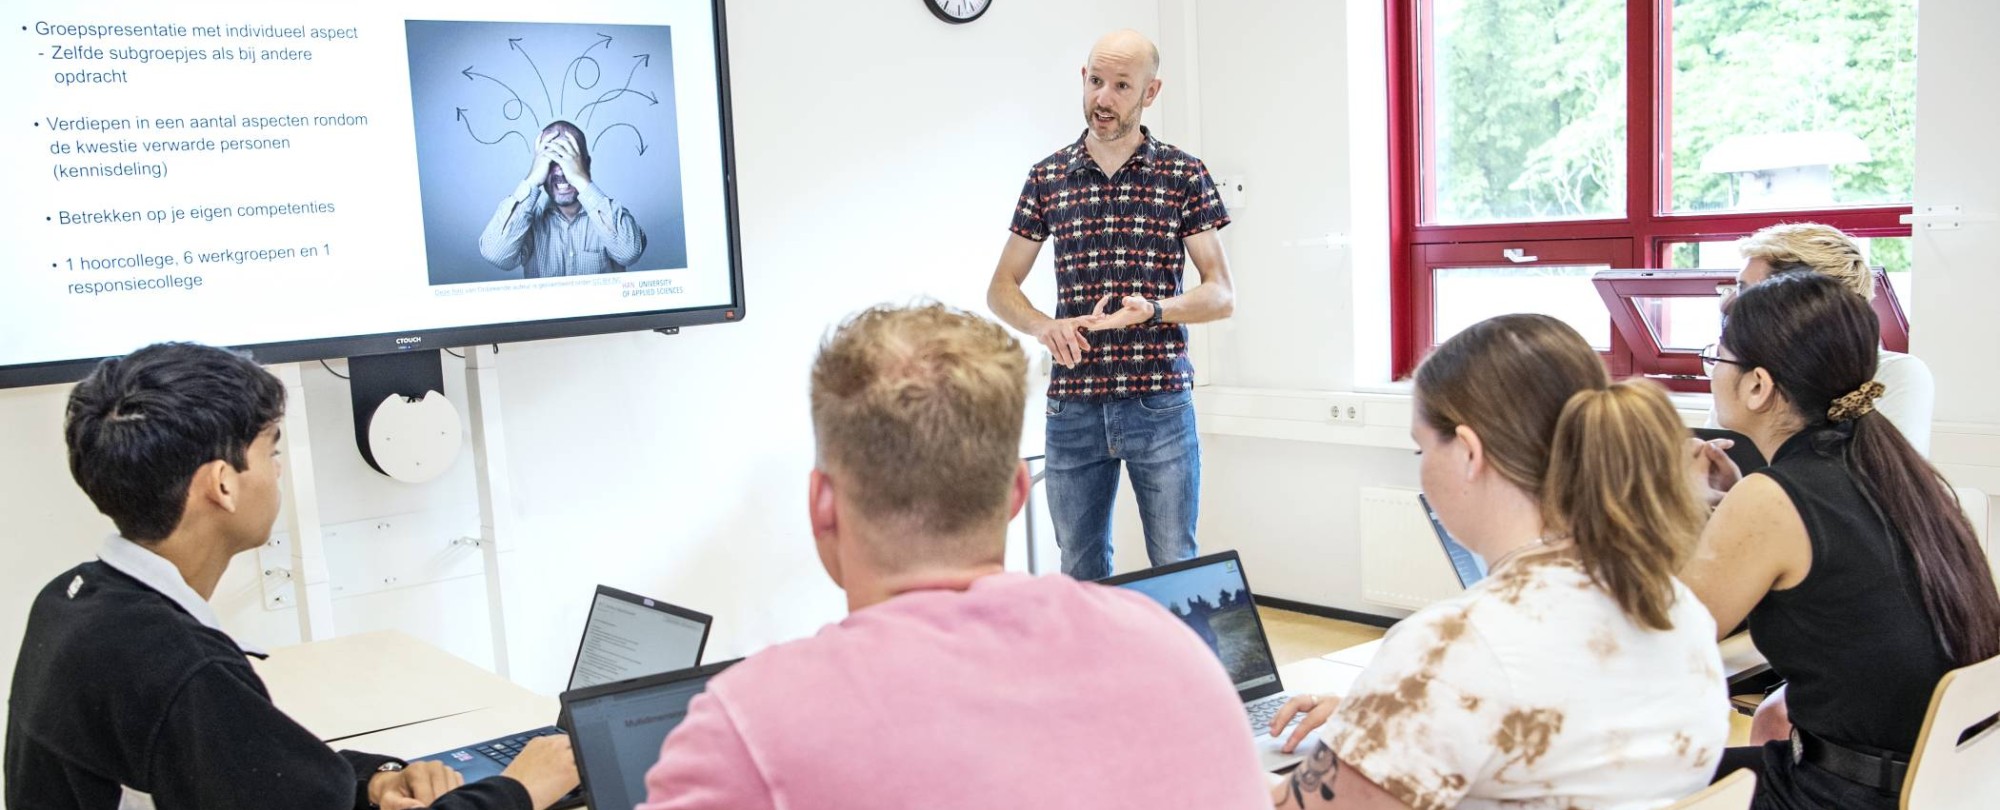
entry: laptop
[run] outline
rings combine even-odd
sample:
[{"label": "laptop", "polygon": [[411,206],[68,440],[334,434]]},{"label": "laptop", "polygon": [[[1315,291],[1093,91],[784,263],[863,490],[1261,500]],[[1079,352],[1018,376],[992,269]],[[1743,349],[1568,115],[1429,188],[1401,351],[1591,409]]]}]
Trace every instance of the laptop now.
[{"label": "laptop", "polygon": [[714,676],[742,659],[735,660],[569,691],[561,694],[563,724],[569,729],[581,780],[581,793],[589,798],[593,808],[630,808],[646,799],[645,773],[658,761],[664,740],[685,718],[691,700],[703,691]]},{"label": "laptop", "polygon": [[[574,690],[690,668],[698,664],[712,626],[711,616],[600,584],[596,591],[567,687]],[[533,738],[564,733],[560,724],[533,729],[421,757],[412,761],[435,760],[460,772],[468,783],[501,773]],[[571,794],[555,805],[568,806],[579,794]]]},{"label": "laptop", "polygon": [[1470,588],[1487,576],[1488,570],[1486,561],[1460,544],[1449,534],[1425,495],[1418,493],[1418,499],[1463,588]]},{"label": "laptop", "polygon": [[1275,713],[1294,694],[1285,690],[1238,554],[1233,550],[1099,580],[1100,584],[1138,591],[1160,604],[1195,631],[1216,654],[1244,702],[1250,726],[1266,770],[1278,770],[1302,760],[1307,746],[1290,755],[1277,750],[1289,732],[1272,739],[1268,727]]}]

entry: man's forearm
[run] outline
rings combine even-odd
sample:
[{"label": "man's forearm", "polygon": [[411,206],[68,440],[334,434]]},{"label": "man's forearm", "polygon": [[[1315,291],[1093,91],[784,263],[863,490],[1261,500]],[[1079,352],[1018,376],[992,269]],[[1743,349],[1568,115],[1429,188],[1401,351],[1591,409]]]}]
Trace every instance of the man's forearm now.
[{"label": "man's forearm", "polygon": [[578,186],[578,197],[593,224],[599,231],[604,241],[606,257],[621,267],[630,268],[645,250],[646,237],[631,214],[591,182],[585,181]]},{"label": "man's forearm", "polygon": [[1018,331],[1031,334],[1036,327],[1052,318],[1034,307],[1018,284],[1010,283],[1004,278],[996,277],[989,287],[988,300],[989,308],[1004,322]]},{"label": "man's forearm", "polygon": [[479,244],[480,252],[485,259],[503,269],[513,269],[521,260],[522,246],[530,229],[535,189],[519,190],[502,201],[480,237]]},{"label": "man's forearm", "polygon": [[1163,321],[1174,323],[1190,324],[1211,322],[1228,318],[1233,314],[1233,292],[1227,284],[1211,281],[1199,285],[1178,296],[1160,300]]}]

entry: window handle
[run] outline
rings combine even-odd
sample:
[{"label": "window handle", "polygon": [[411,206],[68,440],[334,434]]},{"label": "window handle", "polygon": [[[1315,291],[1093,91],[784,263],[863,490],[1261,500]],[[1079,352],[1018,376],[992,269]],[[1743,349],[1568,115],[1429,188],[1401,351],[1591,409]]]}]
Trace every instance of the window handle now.
[{"label": "window handle", "polygon": [[1525,250],[1520,248],[1505,248],[1502,252],[1503,257],[1509,261],[1515,263],[1526,263],[1538,261],[1539,256],[1531,255],[1525,255]]}]

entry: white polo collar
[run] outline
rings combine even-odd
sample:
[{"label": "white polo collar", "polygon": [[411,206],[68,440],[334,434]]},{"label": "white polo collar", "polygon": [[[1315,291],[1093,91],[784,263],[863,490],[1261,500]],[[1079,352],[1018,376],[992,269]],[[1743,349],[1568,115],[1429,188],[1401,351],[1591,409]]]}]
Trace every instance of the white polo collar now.
[{"label": "white polo collar", "polygon": [[[147,587],[168,598],[204,626],[229,635],[222,627],[211,605],[187,584],[178,568],[171,562],[143,546],[118,535],[112,535],[106,539],[99,553],[99,559],[108,566],[135,579]],[[230,637],[244,653],[262,658],[268,655],[261,647]]]}]

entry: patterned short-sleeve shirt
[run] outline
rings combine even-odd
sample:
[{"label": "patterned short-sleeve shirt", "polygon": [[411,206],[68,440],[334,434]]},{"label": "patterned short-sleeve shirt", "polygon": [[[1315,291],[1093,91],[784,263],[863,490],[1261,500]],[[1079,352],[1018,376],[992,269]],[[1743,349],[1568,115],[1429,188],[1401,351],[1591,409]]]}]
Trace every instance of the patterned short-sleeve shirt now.
[{"label": "patterned short-sleeve shirt", "polygon": [[1356,771],[1414,810],[1649,810],[1664,806],[1707,785],[1728,737],[1728,698],[1711,616],[1687,587],[1675,580],[1670,630],[1653,630],[1634,623],[1572,556],[1546,555],[1516,559],[1458,597],[1433,604],[1398,623],[1321,732],[1342,767]]},{"label": "patterned short-sleeve shirt", "polygon": [[[1156,300],[1180,295],[1185,261],[1184,238],[1228,225],[1229,219],[1213,182],[1201,160],[1158,140],[1142,127],[1143,141],[1139,149],[1110,177],[1090,158],[1082,138],[1033,166],[1016,208],[1010,230],[1036,242],[1054,237],[1058,303],[1055,318],[1087,315],[1105,295],[1114,296],[1106,311],[1115,310],[1123,296],[1137,295]],[[1160,322],[1089,334],[1090,348],[1075,368],[1055,367],[1048,395],[1059,400],[1098,401],[1188,390],[1193,383],[1185,326]]]}]

